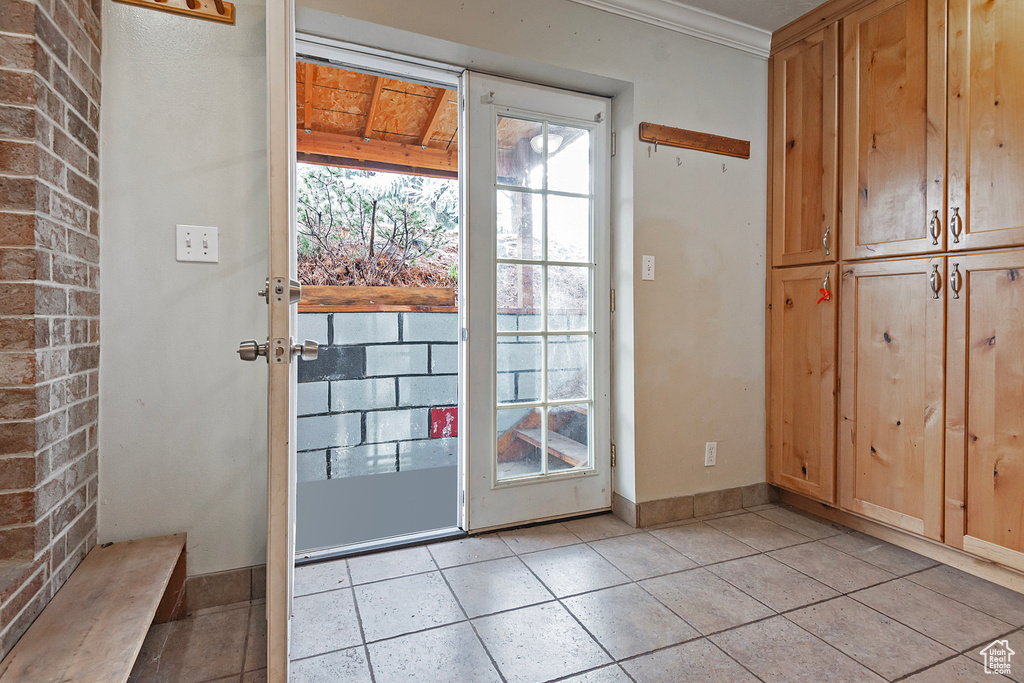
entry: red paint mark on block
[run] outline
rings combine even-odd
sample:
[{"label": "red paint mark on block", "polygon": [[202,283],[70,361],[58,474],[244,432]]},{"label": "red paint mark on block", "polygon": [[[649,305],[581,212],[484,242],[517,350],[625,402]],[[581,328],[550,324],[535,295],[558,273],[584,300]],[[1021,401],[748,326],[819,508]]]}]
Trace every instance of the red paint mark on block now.
[{"label": "red paint mark on block", "polygon": [[430,420],[431,424],[430,429],[430,434],[431,438],[438,438],[458,436],[458,407],[450,407],[448,408],[432,408]]}]

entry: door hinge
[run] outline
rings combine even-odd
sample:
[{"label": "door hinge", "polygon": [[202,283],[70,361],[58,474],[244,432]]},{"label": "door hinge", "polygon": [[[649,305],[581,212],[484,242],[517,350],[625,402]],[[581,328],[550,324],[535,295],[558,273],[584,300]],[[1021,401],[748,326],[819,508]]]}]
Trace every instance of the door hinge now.
[{"label": "door hinge", "polygon": [[611,136],[611,157],[616,157],[616,133],[612,131]]},{"label": "door hinge", "polygon": [[610,457],[611,467],[614,468],[616,467],[616,447],[614,443],[611,443],[610,452]]},{"label": "door hinge", "polygon": [[615,295],[615,290],[614,288],[610,290],[610,311],[615,312],[616,305],[615,300],[616,302]]},{"label": "door hinge", "polygon": [[464,327],[463,327],[461,331],[461,338],[463,342],[468,341],[468,329]]}]

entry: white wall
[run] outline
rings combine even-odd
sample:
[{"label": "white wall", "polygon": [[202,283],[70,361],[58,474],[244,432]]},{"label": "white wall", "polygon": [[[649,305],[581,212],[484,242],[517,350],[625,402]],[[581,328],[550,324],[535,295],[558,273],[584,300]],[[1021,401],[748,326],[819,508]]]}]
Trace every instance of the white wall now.
[{"label": "white wall", "polygon": [[[237,26],[220,25],[113,2],[104,2],[103,88],[101,111],[101,245],[100,478],[99,541],[116,540],[187,531],[190,575],[264,563],[266,531],[266,369],[259,364],[243,364],[234,352],[240,339],[266,337],[266,304],[256,296],[267,273],[266,95],[264,7],[244,0],[237,5]],[[174,260],[175,223],[218,226],[220,230],[220,263],[188,264]]]}]

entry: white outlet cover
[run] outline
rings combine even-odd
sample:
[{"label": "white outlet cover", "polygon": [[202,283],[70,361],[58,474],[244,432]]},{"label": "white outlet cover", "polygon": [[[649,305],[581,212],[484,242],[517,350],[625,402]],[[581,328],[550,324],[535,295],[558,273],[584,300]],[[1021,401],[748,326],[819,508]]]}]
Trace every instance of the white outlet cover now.
[{"label": "white outlet cover", "polygon": [[705,467],[716,466],[717,462],[717,442],[706,442],[705,459]]},{"label": "white outlet cover", "polygon": [[652,255],[642,255],[642,280],[649,281],[655,280],[655,257]]},{"label": "white outlet cover", "polygon": [[176,257],[179,262],[210,262],[215,263],[219,261],[218,240],[218,227],[183,225],[176,225]]}]

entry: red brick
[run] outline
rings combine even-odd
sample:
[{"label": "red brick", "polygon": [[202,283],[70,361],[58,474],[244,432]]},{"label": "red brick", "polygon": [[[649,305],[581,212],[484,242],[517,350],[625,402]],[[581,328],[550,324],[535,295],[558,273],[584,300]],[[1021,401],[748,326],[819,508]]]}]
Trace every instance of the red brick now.
[{"label": "red brick", "polygon": [[68,235],[69,241],[68,250],[68,254],[92,264],[96,264],[99,260],[99,244],[97,239],[76,231],[70,231]]},{"label": "red brick", "polygon": [[88,334],[88,320],[75,318],[70,321],[70,344],[75,345],[80,345],[89,343]]},{"label": "red brick", "polygon": [[[36,146],[33,142],[0,141],[0,172],[18,175],[33,175],[36,171]],[[0,41],[4,37],[0,35]]]},{"label": "red brick", "polygon": [[0,623],[7,624],[11,623],[23,608],[31,602],[44,587],[49,575],[47,565],[39,567],[22,585],[20,589],[4,607],[0,615]]},{"label": "red brick", "polygon": [[36,162],[36,172],[39,178],[52,184],[60,188],[65,188],[67,183],[67,175],[64,162],[57,157],[44,150],[40,149],[37,155]]},{"label": "red brick", "polygon": [[38,216],[35,222],[35,244],[42,248],[49,249],[56,252],[67,252],[67,229],[46,217]]},{"label": "red brick", "polygon": [[5,352],[9,352],[35,349],[35,321],[31,318],[0,318],[0,348]]},{"label": "red brick", "polygon": [[34,65],[35,41],[31,36],[21,35],[0,35],[0,68],[27,69],[32,69]]},{"label": "red brick", "polygon": [[77,84],[69,73],[58,65],[55,65],[53,77],[51,81],[56,92],[61,95],[64,99],[81,117],[88,118],[89,106],[89,101],[86,92]]},{"label": "red brick", "polygon": [[[21,422],[8,422],[0,423],[0,455],[10,455],[34,452],[36,443],[35,436],[35,424],[29,420]],[[0,526],[17,522],[0,522]],[[3,506],[0,506],[0,515],[3,515]]]},{"label": "red brick", "polygon": [[35,279],[42,281],[51,281],[51,262],[52,258],[48,252],[41,251],[36,251],[35,266]]},{"label": "red brick", "polygon": [[83,515],[70,526],[67,535],[67,542],[70,555],[71,548],[76,548],[76,553],[81,553],[74,565],[76,566],[88,551],[88,547],[82,548],[81,546],[90,536],[96,527],[96,506],[92,505],[86,509]]},{"label": "red brick", "polygon": [[36,210],[36,181],[32,178],[16,178],[0,176],[0,209],[10,209],[32,211]]},{"label": "red brick", "polygon": [[50,332],[50,323],[48,318],[35,318],[35,348],[40,349],[45,348],[51,345],[50,342],[51,337]]},{"label": "red brick", "polygon": [[6,212],[0,212],[0,245],[7,246],[35,246],[35,217],[30,214],[18,214]]},{"label": "red brick", "polygon": [[0,652],[5,653],[11,649],[42,611],[52,596],[50,583],[46,583],[25,608],[19,616],[12,622],[4,633],[3,639],[0,643]]},{"label": "red brick", "polygon": [[[24,139],[28,140],[34,139],[36,128],[36,118],[34,109],[25,107],[7,106],[0,106],[0,135],[7,137]],[[4,0],[0,0],[1,7]]]},{"label": "red brick", "polygon": [[82,172],[88,172],[91,158],[84,148],[62,131],[58,129],[54,131],[53,144],[53,151],[62,159],[75,168]]},{"label": "red brick", "polygon": [[30,248],[0,248],[0,280],[33,280],[37,271],[36,264],[37,252]]},{"label": "red brick", "polygon": [[56,442],[62,438],[67,434],[67,416],[65,411],[59,410],[37,420],[35,427],[35,443],[37,448],[46,447]]},{"label": "red brick", "polygon": [[[68,349],[59,348],[53,349],[38,350],[36,357],[36,381],[40,383],[49,382],[68,375]],[[51,409],[64,404],[62,396],[52,396],[48,404]],[[43,408],[47,406],[40,401],[39,408]]]},{"label": "red brick", "polygon": [[68,131],[72,137],[82,143],[88,151],[95,155],[98,155],[98,139],[96,134],[92,128],[80,117],[74,113],[69,111],[68,114]]},{"label": "red brick", "polygon": [[0,283],[0,315],[32,315],[35,311],[35,297],[33,285],[24,283]]},{"label": "red brick", "polygon": [[34,24],[36,34],[39,40],[46,45],[55,56],[62,62],[67,62],[68,41],[58,28],[42,10],[37,8]]},{"label": "red brick", "polygon": [[67,173],[67,184],[68,190],[72,196],[86,204],[87,206],[94,207],[98,206],[98,188],[95,183],[73,171],[69,170]]},{"label": "red brick", "polygon": [[35,359],[34,354],[29,352],[21,353],[6,353],[0,353],[0,377],[5,385],[12,386],[27,386],[33,384],[35,380]]},{"label": "red brick", "polygon": [[100,311],[100,296],[98,292],[92,291],[83,291],[75,290],[70,293],[71,297],[70,314],[80,316],[98,316]]},{"label": "red brick", "polygon": [[32,35],[34,26],[34,5],[30,2],[26,2],[19,0],[0,0],[0,30],[7,32]]},{"label": "red brick", "polygon": [[[20,420],[31,419],[35,417],[36,397],[33,388],[0,388],[0,420]],[[3,488],[2,482],[0,488]]]},{"label": "red brick", "polygon": [[46,48],[41,42],[35,40],[35,72],[42,77],[45,81],[49,81],[52,74],[52,70],[53,60]]},{"label": "red brick", "polygon": [[69,406],[68,428],[69,432],[74,432],[87,425],[96,422],[97,418],[97,399],[92,399]]},{"label": "red brick", "polygon": [[6,526],[31,523],[34,519],[33,512],[34,496],[32,491],[23,491],[15,493],[0,493],[0,526]]},{"label": "red brick", "polygon": [[[88,209],[76,201],[58,192],[54,192],[47,210],[53,219],[67,224],[74,228],[83,231],[88,230]],[[71,255],[76,255],[73,245],[69,243],[68,250]]]},{"label": "red brick", "polygon": [[74,348],[69,351],[70,365],[70,373],[74,374],[98,368],[99,354],[99,345],[92,345],[94,346],[78,347]]},{"label": "red brick", "polygon": [[[98,236],[99,232],[99,215],[97,211],[94,210],[90,212],[89,223],[89,231],[93,236]],[[93,159],[90,157],[90,173],[92,173],[93,163]],[[95,167],[98,169],[98,165]],[[98,176],[98,170],[97,171]]]},{"label": "red brick", "polygon": [[66,315],[68,307],[67,296],[66,290],[62,288],[49,286],[42,284],[37,284],[35,288],[35,315]]},{"label": "red brick", "polygon": [[34,554],[34,529],[30,526],[23,526],[0,530],[0,560],[30,560]]},{"label": "red brick", "polygon": [[[85,287],[89,285],[89,267],[86,263],[61,255],[54,255],[52,277],[54,282]],[[75,311],[76,305],[76,295],[81,293],[76,291],[71,293],[70,311],[72,315],[76,315]]]},{"label": "red brick", "polygon": [[35,103],[35,75],[31,72],[0,70],[0,101],[9,104],[31,105]]},{"label": "red brick", "polygon": [[[35,459],[32,455],[7,458],[0,458],[0,489],[6,490],[25,489],[33,487],[35,483]],[[1,396],[3,390],[0,390]]]}]

